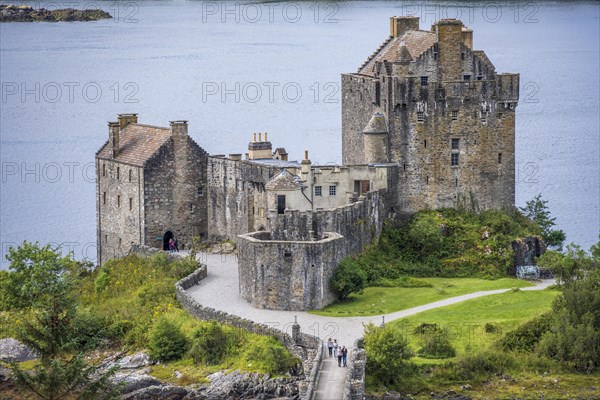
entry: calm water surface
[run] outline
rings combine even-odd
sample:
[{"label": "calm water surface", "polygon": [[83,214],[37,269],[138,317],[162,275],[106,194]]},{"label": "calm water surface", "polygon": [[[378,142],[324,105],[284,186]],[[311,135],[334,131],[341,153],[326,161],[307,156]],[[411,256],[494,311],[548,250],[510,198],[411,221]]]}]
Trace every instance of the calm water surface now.
[{"label": "calm water surface", "polygon": [[560,228],[566,231],[568,239],[588,247],[597,240],[600,228],[599,55],[599,3],[550,2],[528,7],[507,3],[485,8],[480,3],[427,3],[427,8],[415,9],[412,2],[252,3],[241,6],[234,3],[179,1],[97,2],[118,19],[84,23],[12,23],[0,25],[0,76],[2,83],[0,132],[2,175],[0,192],[0,240],[3,254],[9,245],[24,240],[63,243],[64,248],[74,250],[77,257],[95,258],[95,211],[94,154],[107,138],[107,121],[115,119],[117,113],[137,112],[142,123],[167,126],[169,120],[188,119],[192,137],[210,153],[243,153],[253,132],[267,132],[275,147],[285,147],[293,158],[301,158],[306,147],[313,162],[341,162],[340,72],[354,72],[389,34],[388,18],[392,15],[420,14],[423,29],[439,18],[457,17],[474,30],[474,47],[485,50],[499,72],[521,73],[521,100],[517,110],[517,206],[541,193],[548,202]]}]

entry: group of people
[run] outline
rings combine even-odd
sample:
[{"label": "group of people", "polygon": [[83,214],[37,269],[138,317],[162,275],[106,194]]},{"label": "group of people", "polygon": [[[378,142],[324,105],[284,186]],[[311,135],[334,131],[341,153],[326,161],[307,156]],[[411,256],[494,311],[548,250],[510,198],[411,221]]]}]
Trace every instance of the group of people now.
[{"label": "group of people", "polygon": [[175,251],[179,252],[177,239],[175,238],[171,238],[173,239],[169,239],[169,253],[174,253]]},{"label": "group of people", "polygon": [[337,339],[328,338],[327,345],[330,358],[331,357],[337,358],[338,362],[338,367],[347,367],[347,359],[348,349],[344,346],[340,346]]}]

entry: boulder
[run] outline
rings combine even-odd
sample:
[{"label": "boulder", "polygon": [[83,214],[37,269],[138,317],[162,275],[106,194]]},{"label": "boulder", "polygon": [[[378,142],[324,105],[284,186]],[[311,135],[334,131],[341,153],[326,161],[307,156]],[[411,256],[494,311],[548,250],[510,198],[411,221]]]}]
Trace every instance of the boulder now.
[{"label": "boulder", "polygon": [[7,362],[13,362],[11,361],[21,362],[31,360],[37,358],[34,352],[28,347],[19,341],[15,339],[11,338],[0,339],[0,361]]},{"label": "boulder", "polygon": [[136,369],[145,367],[150,365],[153,363],[149,355],[145,352],[138,352],[138,353],[124,357],[120,360],[119,360],[117,364],[120,369]]},{"label": "boulder", "polygon": [[165,385],[155,385],[140,389],[122,396],[122,400],[145,400],[149,399],[156,400],[180,400],[187,396],[189,391],[185,388],[177,386]]},{"label": "boulder", "polygon": [[142,370],[131,372],[120,372],[114,375],[110,380],[113,385],[120,385],[121,389],[121,393],[125,394],[129,393],[152,386],[160,386],[161,382],[148,374],[149,370],[147,369],[142,369]]}]

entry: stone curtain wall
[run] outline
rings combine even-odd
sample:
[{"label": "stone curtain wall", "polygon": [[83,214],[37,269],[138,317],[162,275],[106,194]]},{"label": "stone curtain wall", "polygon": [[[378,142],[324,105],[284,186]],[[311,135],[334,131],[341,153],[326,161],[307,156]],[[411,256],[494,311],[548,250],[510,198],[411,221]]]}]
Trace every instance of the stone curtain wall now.
[{"label": "stone curtain wall", "polygon": [[350,356],[349,365],[344,386],[343,400],[363,400],[365,397],[365,382],[366,354],[366,350],[360,347],[362,339],[358,339],[355,343]]},{"label": "stone curtain wall", "polygon": [[339,260],[345,256],[344,238],[337,233],[325,232],[316,240],[298,241],[272,240],[270,232],[256,232],[237,237],[240,292],[242,297],[258,308],[299,311],[322,308],[336,299],[336,295],[330,287],[330,281]]},{"label": "stone curtain wall", "polygon": [[335,232],[341,234],[344,238],[344,250],[342,257],[360,252],[369,244],[380,235],[385,219],[393,217],[392,209],[389,205],[392,199],[387,190],[381,190],[368,193],[356,202],[348,205],[330,210],[316,211],[287,211],[282,215],[278,215],[270,220],[270,229],[274,240],[309,240],[322,237],[323,232]]},{"label": "stone curtain wall", "polygon": [[207,188],[208,216],[209,222],[208,239],[217,241],[234,238],[239,234],[266,228],[267,221],[266,217],[267,213],[266,207],[267,201],[266,191],[264,187],[267,182],[278,170],[273,168],[243,161],[237,161],[223,158],[209,157],[207,170],[208,174]]},{"label": "stone curtain wall", "polygon": [[175,284],[176,297],[184,309],[197,319],[208,321],[215,321],[248,331],[257,334],[273,336],[279,340],[293,354],[302,360],[304,380],[298,383],[301,399],[311,400],[316,386],[316,382],[322,359],[322,341],[314,336],[299,332],[299,325],[291,326],[294,331],[293,337],[287,333],[264,324],[259,324],[252,321],[207,307],[202,306],[189,295],[186,290],[197,284],[207,276],[207,265],[201,265],[198,269]]}]

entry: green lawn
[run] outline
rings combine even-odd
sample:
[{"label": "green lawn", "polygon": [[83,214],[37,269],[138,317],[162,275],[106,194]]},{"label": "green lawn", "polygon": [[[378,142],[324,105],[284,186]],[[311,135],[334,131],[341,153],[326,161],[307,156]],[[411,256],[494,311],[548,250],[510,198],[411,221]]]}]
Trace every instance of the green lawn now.
[{"label": "green lawn", "polygon": [[511,278],[505,278],[494,280],[489,280],[469,278],[418,278],[431,283],[432,287],[407,288],[397,287],[370,287],[365,289],[362,295],[352,295],[348,300],[332,304],[321,310],[310,311],[314,314],[334,317],[365,316],[385,314],[473,292],[506,288],[532,286],[528,282]]},{"label": "green lawn", "polygon": [[[539,291],[526,291],[508,292],[474,299],[448,306],[423,312],[413,316],[389,322],[394,326],[398,327],[409,339],[412,348],[416,351],[420,347],[421,339],[420,334],[415,333],[415,328],[423,323],[436,324],[441,328],[446,328],[450,334],[450,339],[457,351],[457,357],[468,351],[482,350],[500,338],[508,331],[550,309],[553,300],[560,291],[549,289]],[[493,323],[496,327],[495,332],[486,332],[485,323]],[[415,361],[423,363],[436,363],[436,360],[428,360],[416,358]]]}]

